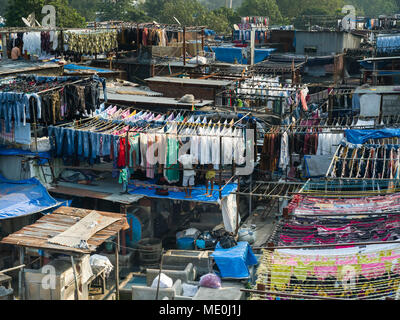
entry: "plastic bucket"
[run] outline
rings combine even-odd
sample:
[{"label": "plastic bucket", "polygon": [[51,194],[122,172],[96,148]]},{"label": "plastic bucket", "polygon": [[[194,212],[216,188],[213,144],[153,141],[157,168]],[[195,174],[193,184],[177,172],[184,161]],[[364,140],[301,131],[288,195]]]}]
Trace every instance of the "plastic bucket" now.
[{"label": "plastic bucket", "polygon": [[177,248],[180,250],[194,250],[194,238],[187,237],[183,237],[176,240]]}]

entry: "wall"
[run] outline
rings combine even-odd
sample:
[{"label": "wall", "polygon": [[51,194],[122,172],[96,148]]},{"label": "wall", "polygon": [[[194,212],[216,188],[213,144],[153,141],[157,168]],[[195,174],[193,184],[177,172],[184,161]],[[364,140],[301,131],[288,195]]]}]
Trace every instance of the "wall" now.
[{"label": "wall", "polygon": [[149,82],[148,83],[150,89],[154,91],[163,93],[164,97],[180,98],[186,94],[193,94],[196,100],[202,99],[205,100],[214,100],[214,88],[208,87],[203,87],[192,85],[183,85],[176,83]]},{"label": "wall", "polygon": [[318,32],[300,31],[296,31],[296,54],[305,55],[304,48],[307,47],[315,47],[317,50],[316,55],[330,55],[334,53],[342,53],[345,48],[359,48],[360,44],[361,38],[345,32]]}]

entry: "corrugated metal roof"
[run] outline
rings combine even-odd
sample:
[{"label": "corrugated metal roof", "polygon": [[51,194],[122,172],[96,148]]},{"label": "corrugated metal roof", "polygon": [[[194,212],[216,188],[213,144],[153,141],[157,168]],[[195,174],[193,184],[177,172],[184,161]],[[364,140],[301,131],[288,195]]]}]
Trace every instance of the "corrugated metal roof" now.
[{"label": "corrugated metal roof", "polygon": [[29,72],[38,70],[63,68],[63,67],[55,63],[47,63],[33,62],[17,61],[7,60],[1,63],[0,64],[0,75],[4,75],[18,73]]},{"label": "corrugated metal roof", "polygon": [[[108,102],[113,101],[119,101],[124,102],[149,104],[150,103],[157,105],[174,106],[192,106],[192,103],[184,103],[180,102],[174,98],[165,97],[149,96],[134,95],[124,94],[116,94],[107,92],[107,96]],[[195,100],[194,106],[200,107],[212,104],[214,100],[203,100],[201,103],[200,100]],[[100,95],[100,99],[104,100],[104,96],[102,92]]]},{"label": "corrugated metal roof", "polygon": [[160,82],[173,83],[184,84],[197,85],[202,86],[200,85],[211,86],[219,86],[219,87],[231,85],[232,81],[221,80],[201,79],[180,78],[172,77],[152,77],[150,78],[145,79],[145,81],[152,82]]},{"label": "corrugated metal roof", "polygon": [[400,96],[400,86],[372,86],[370,87],[359,87],[353,92],[356,94],[399,94]]},{"label": "corrugated metal roof", "polygon": [[105,241],[114,236],[121,230],[129,229],[129,225],[125,216],[121,214],[101,211],[96,211],[98,214],[109,217],[118,218],[119,220],[94,234],[88,241],[89,249],[73,248],[49,243],[47,240],[67,230],[82,218],[94,211],[90,210],[70,207],[60,207],[51,214],[45,215],[33,224],[24,227],[20,230],[2,239],[0,243],[40,249],[59,252],[64,252],[79,253],[83,254],[92,252]]}]

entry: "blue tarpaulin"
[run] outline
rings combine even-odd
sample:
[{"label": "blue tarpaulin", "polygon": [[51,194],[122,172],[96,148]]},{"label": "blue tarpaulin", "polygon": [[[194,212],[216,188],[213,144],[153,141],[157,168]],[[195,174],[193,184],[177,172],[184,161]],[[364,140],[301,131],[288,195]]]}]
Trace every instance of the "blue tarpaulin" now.
[{"label": "blue tarpaulin", "polygon": [[217,33],[213,30],[209,29],[204,29],[204,35],[207,36],[215,35]]},{"label": "blue tarpaulin", "polygon": [[[160,198],[174,200],[181,200],[198,202],[219,203],[219,186],[214,185],[214,191],[212,197],[208,197],[204,195],[206,193],[206,189],[204,185],[195,186],[196,189],[192,190],[191,198],[185,198],[185,191],[179,192],[169,191],[169,194],[164,196],[156,194],[156,187],[147,187],[139,186],[135,187],[134,185],[128,184],[128,193],[138,195],[142,195],[151,198]],[[237,184],[231,183],[226,185],[221,194],[222,198],[224,198],[237,189]]]},{"label": "blue tarpaulin", "polygon": [[[234,63],[236,58],[237,63],[242,64],[247,64],[249,60],[243,56],[243,52],[247,51],[247,48],[235,47],[210,47],[215,52],[216,60],[229,63]],[[255,49],[254,64],[262,61],[269,57],[272,52],[277,49]],[[208,47],[205,47],[205,50],[209,52]]]},{"label": "blue tarpaulin", "polygon": [[394,51],[398,51],[400,48],[400,36],[398,35],[393,35],[389,36],[378,36],[376,40],[376,43],[377,51],[381,53],[389,53]]},{"label": "blue tarpaulin", "polygon": [[59,204],[55,199],[50,196],[44,186],[37,179],[33,178],[25,180],[9,180],[0,175],[0,219],[7,219],[31,214],[44,211],[57,206]]},{"label": "blue tarpaulin", "polygon": [[353,144],[362,144],[366,142],[371,139],[376,139],[396,137],[400,137],[400,129],[388,128],[387,129],[371,130],[353,130],[351,129],[345,130],[345,135],[347,139],[347,141]]},{"label": "blue tarpaulin", "polygon": [[216,263],[220,271],[221,278],[249,278],[249,273],[248,266],[255,265],[258,263],[257,259],[253,253],[251,248],[248,242],[238,242],[237,246],[231,248],[225,249],[221,247],[219,241],[216,246],[215,251],[211,255]]},{"label": "blue tarpaulin", "polygon": [[98,68],[85,66],[74,64],[68,64],[64,65],[64,70],[72,71],[83,70],[90,70],[95,71],[101,73],[107,73],[114,72],[111,70]]},{"label": "blue tarpaulin", "polygon": [[51,159],[51,155],[50,152],[40,152],[36,153],[29,150],[25,150],[13,148],[6,148],[2,146],[0,146],[0,156],[37,156],[41,158],[44,158],[39,160],[39,164],[42,164],[47,162],[48,160],[46,159]]}]

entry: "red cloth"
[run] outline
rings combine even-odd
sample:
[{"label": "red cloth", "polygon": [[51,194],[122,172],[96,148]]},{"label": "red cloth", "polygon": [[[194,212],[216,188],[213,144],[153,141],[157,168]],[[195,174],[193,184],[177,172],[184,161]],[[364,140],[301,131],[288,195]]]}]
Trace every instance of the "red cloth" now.
[{"label": "red cloth", "polygon": [[[130,147],[128,143],[127,147],[125,142],[126,140],[126,138],[120,138],[119,141],[119,148],[118,153],[117,166],[120,168],[126,167],[127,166],[126,159],[126,151],[129,154]],[[129,150],[126,150],[126,146],[127,148]]]}]

